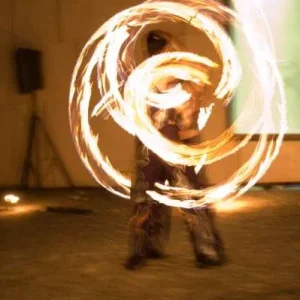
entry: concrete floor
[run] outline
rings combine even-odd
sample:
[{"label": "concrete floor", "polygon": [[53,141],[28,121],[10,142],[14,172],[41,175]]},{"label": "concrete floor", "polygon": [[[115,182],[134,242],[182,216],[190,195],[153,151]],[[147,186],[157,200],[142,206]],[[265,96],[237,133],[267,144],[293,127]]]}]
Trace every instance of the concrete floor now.
[{"label": "concrete floor", "polygon": [[[194,265],[192,253],[182,219],[174,212],[172,234],[168,249],[169,257],[163,260],[149,262],[144,269],[134,272],[124,270],[122,265],[127,255],[127,223],[132,204],[128,201],[117,199],[104,191],[91,190],[87,191],[74,190],[66,191],[47,191],[20,193],[21,201],[14,207],[6,207],[1,196],[0,203],[0,300],[56,300],[133,299],[212,300],[235,300],[240,299],[289,300],[300,299],[300,191],[284,191],[250,192],[229,209],[219,208],[217,220],[225,241],[230,261],[224,266],[211,269],[197,269]],[[46,206],[58,206],[68,208],[81,208],[94,210],[91,214],[62,213],[45,211]]]}]

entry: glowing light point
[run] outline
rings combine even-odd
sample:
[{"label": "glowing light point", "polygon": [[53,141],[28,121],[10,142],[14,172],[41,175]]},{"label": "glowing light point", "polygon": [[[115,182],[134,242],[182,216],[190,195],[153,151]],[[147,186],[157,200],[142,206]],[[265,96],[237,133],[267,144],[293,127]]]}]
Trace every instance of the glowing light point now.
[{"label": "glowing light point", "polygon": [[17,204],[20,200],[20,197],[17,196],[12,194],[8,194],[4,196],[4,201],[7,203],[13,204]]}]

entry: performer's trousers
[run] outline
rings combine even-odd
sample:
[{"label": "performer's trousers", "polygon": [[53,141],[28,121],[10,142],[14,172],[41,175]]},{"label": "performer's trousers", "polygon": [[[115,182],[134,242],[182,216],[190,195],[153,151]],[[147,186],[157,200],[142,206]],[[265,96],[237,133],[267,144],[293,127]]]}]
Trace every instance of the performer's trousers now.
[{"label": "performer's trousers", "polygon": [[[131,199],[135,202],[131,219],[129,224],[130,228],[130,249],[132,255],[146,256],[152,253],[164,253],[166,243],[169,237],[171,220],[171,208],[165,205],[152,200],[146,193],[147,190],[153,190],[156,182],[165,183],[166,179],[172,185],[188,187],[195,189],[200,189],[201,187],[193,167],[176,167],[168,165],[152,152],[145,148],[137,139],[137,144],[136,148],[137,154],[136,175],[131,192]],[[208,255],[212,255],[217,254],[223,251],[223,244],[215,224],[213,208],[207,206],[194,209],[181,209],[190,238],[194,252],[197,258],[201,254]],[[170,127],[165,129],[165,134],[171,139],[177,139],[175,128]]]}]

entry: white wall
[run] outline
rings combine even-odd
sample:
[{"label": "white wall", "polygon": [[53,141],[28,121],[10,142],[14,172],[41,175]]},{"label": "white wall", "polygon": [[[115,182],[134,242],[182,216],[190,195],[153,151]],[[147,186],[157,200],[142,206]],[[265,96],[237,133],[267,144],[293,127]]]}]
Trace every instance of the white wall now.
[{"label": "white wall", "polygon": [[[95,186],[95,183],[81,162],[73,144],[68,122],[68,97],[71,74],[77,57],[82,47],[89,37],[104,21],[117,12],[140,1],[126,0],[126,4],[121,0],[110,0],[109,4],[102,1],[89,0],[2,0],[0,4],[0,128],[1,141],[0,154],[1,159],[0,176],[0,186],[19,185],[25,151],[28,120],[30,109],[30,96],[17,94],[12,54],[14,49],[19,46],[32,47],[43,51],[44,65],[45,88],[37,93],[41,116],[75,185],[80,186]],[[132,139],[120,129],[110,122],[102,122],[99,128],[99,137],[105,137],[105,151],[110,154],[111,160],[121,171],[131,172],[133,164],[133,146]],[[280,157],[265,177],[265,181],[273,180],[278,181],[300,180],[300,173],[295,166],[299,165],[300,159],[294,154],[300,146],[299,142],[287,142],[282,151]],[[239,165],[250,150],[251,144],[245,151],[206,169],[206,175],[210,183],[216,183],[226,178]],[[219,108],[213,118],[208,131],[204,134],[204,139],[217,134],[224,130],[227,120],[225,109]],[[209,45],[196,39],[192,32],[189,33],[181,28],[176,28],[181,36],[191,47],[211,54]],[[54,167],[45,181],[45,186],[65,186],[66,184],[58,169]],[[45,169],[52,157],[48,146],[43,142],[42,164]]]}]

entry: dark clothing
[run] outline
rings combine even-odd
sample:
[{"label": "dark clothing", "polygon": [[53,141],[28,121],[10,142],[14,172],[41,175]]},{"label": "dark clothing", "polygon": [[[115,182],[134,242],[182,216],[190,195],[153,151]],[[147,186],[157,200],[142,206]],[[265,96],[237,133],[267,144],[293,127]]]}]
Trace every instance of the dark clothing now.
[{"label": "dark clothing", "polygon": [[[170,166],[155,154],[144,146],[138,139],[136,142],[136,153],[137,157],[136,170],[136,177],[133,183],[131,194],[131,198],[135,203],[132,216],[130,222],[130,246],[132,255],[151,256],[153,253],[160,254],[164,253],[164,247],[168,239],[170,228],[171,214],[172,208],[152,200],[146,193],[147,190],[153,190],[155,182],[164,183],[167,179],[171,186],[183,186],[195,189],[200,189],[201,187],[193,167]],[[202,208],[188,209],[181,209],[197,260],[206,257],[218,257],[223,250],[222,242],[215,226],[212,208],[207,206]],[[179,140],[178,135],[178,131],[176,125],[166,125],[160,130],[163,135],[172,140]]]}]

